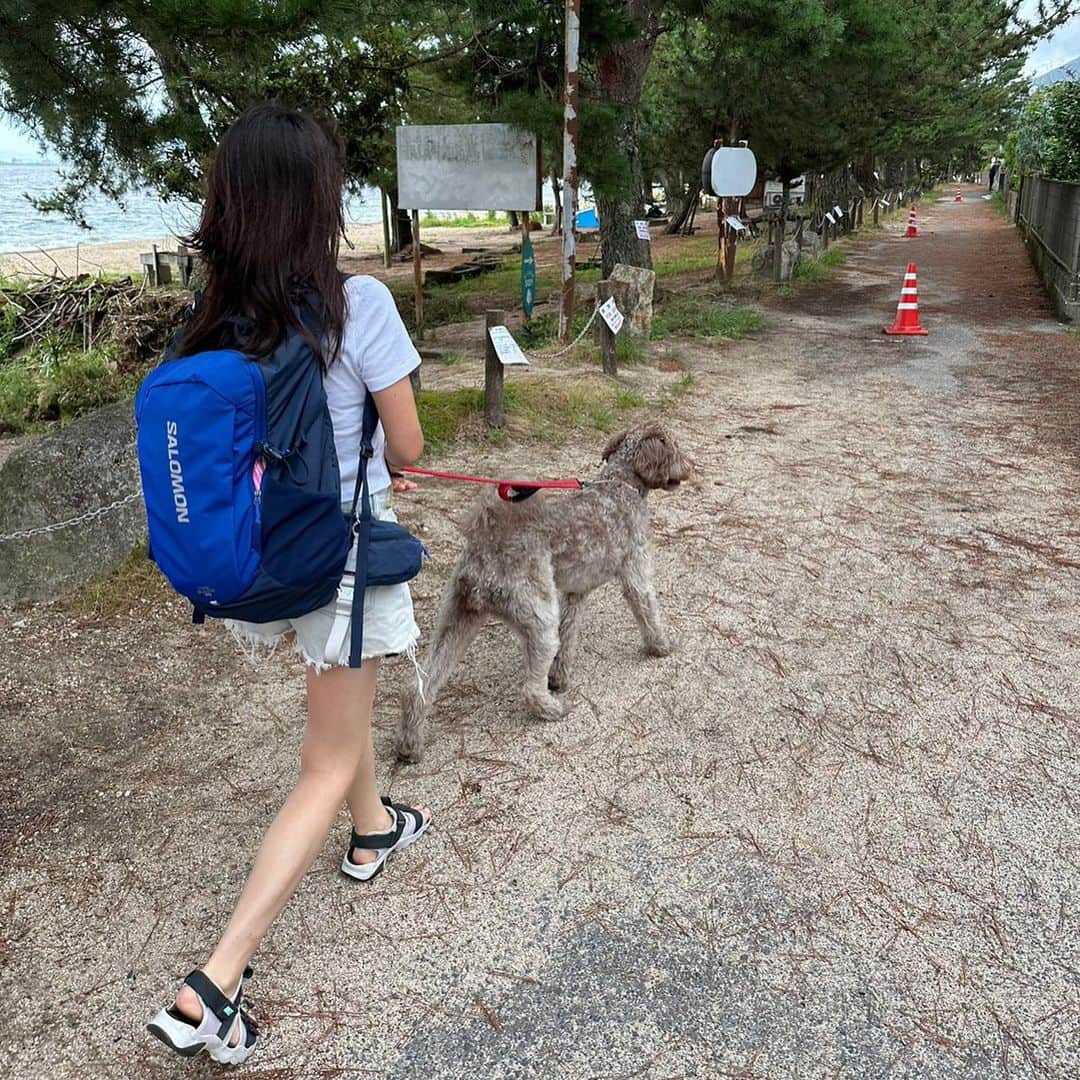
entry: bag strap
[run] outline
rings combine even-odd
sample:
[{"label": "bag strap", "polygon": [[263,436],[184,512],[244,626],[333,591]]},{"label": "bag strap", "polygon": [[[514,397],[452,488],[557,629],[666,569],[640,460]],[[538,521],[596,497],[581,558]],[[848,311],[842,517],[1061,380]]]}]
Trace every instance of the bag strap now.
[{"label": "bag strap", "polygon": [[[362,663],[363,626],[368,556],[372,520],[367,470],[369,461],[373,455],[373,439],[379,420],[378,411],[370,391],[365,397],[357,475],[352,502],[350,518],[356,545],[356,558],[351,615],[351,634],[349,668],[359,668]],[[360,511],[358,516],[357,511],[358,503]]]}]

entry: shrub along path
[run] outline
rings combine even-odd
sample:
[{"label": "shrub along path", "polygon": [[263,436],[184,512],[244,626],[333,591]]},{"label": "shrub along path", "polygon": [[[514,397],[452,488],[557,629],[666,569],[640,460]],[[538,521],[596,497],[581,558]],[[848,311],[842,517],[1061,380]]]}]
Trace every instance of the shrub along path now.
[{"label": "shrub along path", "polygon": [[[582,664],[569,719],[554,726],[527,725],[516,702],[517,646],[500,628],[484,633],[438,707],[425,764],[392,772],[388,745],[404,663],[388,665],[379,700],[377,754],[395,794],[433,805],[439,827],[368,888],[337,876],[345,820],[258,955],[252,993],[266,1043],[243,1075],[271,1077],[842,1077],[999,1078],[1077,1076],[1077,671],[1080,666],[1077,403],[1080,341],[1052,322],[1018,239],[969,188],[967,202],[929,207],[918,240],[901,240],[902,221],[857,242],[836,276],[769,305],[767,333],[730,344],[664,341],[660,367],[692,369],[691,393],[665,395],[663,414],[700,468],[694,485],[654,499],[657,572],[662,604],[683,645],[669,660],[645,661],[617,590],[605,589],[586,607]],[[171,1077],[182,1069],[143,1034],[142,1025],[220,928],[259,837],[295,773],[302,718],[302,679],[286,655],[252,668],[218,629],[193,630],[149,575],[138,568],[66,605],[3,614],[0,693],[0,1072],[9,1077]],[[585,426],[554,446],[532,432],[491,443],[458,438],[437,462],[498,472],[586,475],[606,436]],[[416,587],[420,625],[431,626],[440,584],[459,545],[450,519],[473,493],[431,482],[398,508],[437,556]],[[927,339],[885,339],[907,260],[916,260]]]}]

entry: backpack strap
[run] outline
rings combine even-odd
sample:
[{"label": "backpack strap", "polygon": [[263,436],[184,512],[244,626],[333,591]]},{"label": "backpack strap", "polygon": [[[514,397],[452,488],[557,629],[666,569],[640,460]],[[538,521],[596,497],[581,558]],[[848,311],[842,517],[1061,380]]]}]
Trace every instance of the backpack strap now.
[{"label": "backpack strap", "polygon": [[373,455],[373,437],[379,421],[377,409],[370,391],[365,398],[357,476],[351,508],[351,517],[356,546],[356,559],[351,616],[351,635],[349,667],[358,669],[362,663],[363,627],[368,555],[372,519],[367,472],[368,463]]}]

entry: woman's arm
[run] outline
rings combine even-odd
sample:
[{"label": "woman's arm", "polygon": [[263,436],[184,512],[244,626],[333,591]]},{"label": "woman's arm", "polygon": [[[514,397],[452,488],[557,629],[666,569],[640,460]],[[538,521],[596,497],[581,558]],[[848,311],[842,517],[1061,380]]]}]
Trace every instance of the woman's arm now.
[{"label": "woman's arm", "polygon": [[418,417],[410,378],[406,376],[388,387],[373,394],[386,438],[386,457],[389,467],[410,465],[418,459],[423,451],[424,441]]}]

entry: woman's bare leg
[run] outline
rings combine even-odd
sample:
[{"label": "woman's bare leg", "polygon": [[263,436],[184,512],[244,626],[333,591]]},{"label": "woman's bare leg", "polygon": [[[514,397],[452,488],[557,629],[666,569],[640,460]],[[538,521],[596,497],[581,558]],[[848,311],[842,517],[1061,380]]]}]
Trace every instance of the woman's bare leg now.
[{"label": "woman's bare leg", "polygon": [[[360,835],[387,831],[392,825],[391,819],[381,801],[375,772],[372,740],[369,736],[366,748],[357,767],[355,775],[346,797],[354,829]],[[355,848],[350,850],[350,858],[354,863],[361,864],[375,861],[379,852],[367,849]],[[430,817],[430,810],[424,806],[416,807],[426,819]]]},{"label": "woman's bare leg", "polygon": [[[317,674],[310,666],[307,671],[308,718],[303,745],[299,780],[266,833],[246,883],[221,940],[203,970],[228,996],[234,993],[244,969],[268,930],[321,850],[337,814],[363,768],[365,778],[370,771],[370,788],[375,791],[371,725],[378,661],[367,659],[359,669],[334,667]],[[196,1021],[202,1013],[193,991],[183,986],[177,999],[177,1008]],[[375,803],[387,819],[376,794]]]}]

